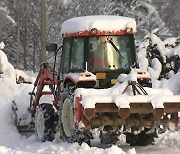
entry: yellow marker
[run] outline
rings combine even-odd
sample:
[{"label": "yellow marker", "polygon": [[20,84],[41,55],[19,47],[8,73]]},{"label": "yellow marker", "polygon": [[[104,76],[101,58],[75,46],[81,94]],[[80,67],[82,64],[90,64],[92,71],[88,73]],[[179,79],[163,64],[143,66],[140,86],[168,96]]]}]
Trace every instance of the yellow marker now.
[{"label": "yellow marker", "polygon": [[96,78],[99,79],[106,79],[106,73],[96,73]]},{"label": "yellow marker", "polygon": [[111,84],[115,84],[119,81],[117,79],[111,79]]},{"label": "yellow marker", "polygon": [[86,78],[86,74],[82,73],[84,74],[81,74],[81,77]]}]

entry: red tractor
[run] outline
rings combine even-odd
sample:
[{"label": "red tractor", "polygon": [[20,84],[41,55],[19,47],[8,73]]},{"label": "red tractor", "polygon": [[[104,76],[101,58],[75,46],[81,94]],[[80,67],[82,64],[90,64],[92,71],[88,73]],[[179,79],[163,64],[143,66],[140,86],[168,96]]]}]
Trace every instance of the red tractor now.
[{"label": "red tractor", "polygon": [[[126,134],[126,141],[132,145],[145,145],[153,142],[156,133],[155,128],[159,122],[166,124],[170,122],[177,125],[177,112],[180,111],[180,106],[178,101],[172,102],[164,102],[164,106],[153,106],[151,101],[148,100],[148,94],[139,82],[146,83],[149,79],[148,75],[138,78],[138,80],[128,80],[120,81],[117,77],[121,74],[129,74],[133,65],[135,64],[136,60],[135,42],[134,35],[136,31],[136,25],[134,19],[117,16],[88,16],[84,17],[79,17],[67,20],[62,25],[63,46],[58,48],[56,44],[47,44],[47,51],[53,51],[55,54],[55,61],[53,70],[46,62],[42,64],[31,94],[30,110],[35,124],[35,130],[38,137],[43,141],[47,140],[52,141],[56,133],[60,132],[60,137],[63,141],[80,143],[85,142],[89,143],[93,137],[92,132],[97,127],[100,131],[100,138],[102,143],[114,143],[118,140],[118,136],[122,133]],[[40,98],[45,95],[49,95],[53,96],[53,101],[40,103]],[[58,71],[55,71],[56,61],[56,57],[60,49],[63,49],[58,60]],[[138,72],[138,76],[146,74],[146,72]],[[47,85],[49,90],[44,90]],[[171,114],[171,118],[167,117]]]}]

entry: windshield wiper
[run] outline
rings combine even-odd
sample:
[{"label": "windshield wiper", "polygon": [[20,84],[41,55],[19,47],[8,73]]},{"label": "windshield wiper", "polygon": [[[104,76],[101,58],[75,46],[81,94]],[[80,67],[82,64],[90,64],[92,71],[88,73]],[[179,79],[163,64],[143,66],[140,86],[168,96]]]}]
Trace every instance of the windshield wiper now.
[{"label": "windshield wiper", "polygon": [[115,50],[119,53],[122,58],[124,59],[124,58],[120,51],[111,39],[107,41],[107,42],[111,44]]}]

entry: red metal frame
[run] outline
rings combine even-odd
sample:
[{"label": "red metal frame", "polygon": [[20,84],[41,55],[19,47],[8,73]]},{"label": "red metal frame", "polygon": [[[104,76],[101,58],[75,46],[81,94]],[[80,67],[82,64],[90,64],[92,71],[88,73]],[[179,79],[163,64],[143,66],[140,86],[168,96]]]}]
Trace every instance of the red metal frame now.
[{"label": "red metal frame", "polygon": [[61,35],[64,37],[68,37],[83,36],[100,36],[115,35],[122,35],[131,34],[135,34],[135,32],[127,33],[126,30],[115,31],[111,32],[109,31],[97,31],[96,35],[92,35],[91,32],[86,30],[86,31],[79,32],[73,33],[66,33]]},{"label": "red metal frame", "polygon": [[80,104],[81,97],[76,97],[75,100],[75,114],[76,120],[75,127],[77,128],[78,127],[78,123],[81,121],[83,121],[83,110],[81,102]]},{"label": "red metal frame", "polygon": [[87,79],[75,81],[71,76],[67,75],[64,80],[63,83],[64,81],[63,85],[65,88],[65,81],[69,80],[72,81],[73,84],[76,85],[81,82],[95,82],[95,80],[90,79],[92,80],[89,79],[88,81]]},{"label": "red metal frame", "polygon": [[[43,91],[44,86],[47,85],[51,85],[49,84],[56,85],[58,84],[58,81],[55,75],[53,78],[53,73],[51,69],[51,68],[44,64],[43,63],[43,68],[39,71],[41,71],[40,74],[37,85],[37,87],[34,99],[33,98],[33,102],[32,106],[33,104],[32,112],[34,113],[36,112],[36,108],[39,103],[39,101],[42,95],[50,95],[53,93],[50,91]],[[58,102],[54,101],[53,105],[58,109]],[[56,92],[56,96],[59,100],[60,98],[60,97],[57,91]]]}]

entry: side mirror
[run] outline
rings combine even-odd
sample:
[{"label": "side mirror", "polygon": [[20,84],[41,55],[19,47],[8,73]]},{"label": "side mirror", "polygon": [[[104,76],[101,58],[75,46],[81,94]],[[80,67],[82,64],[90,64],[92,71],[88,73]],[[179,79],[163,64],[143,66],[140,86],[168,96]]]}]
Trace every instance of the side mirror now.
[{"label": "side mirror", "polygon": [[56,52],[55,51],[57,50],[58,46],[58,45],[54,43],[50,43],[46,45],[46,51]]}]

